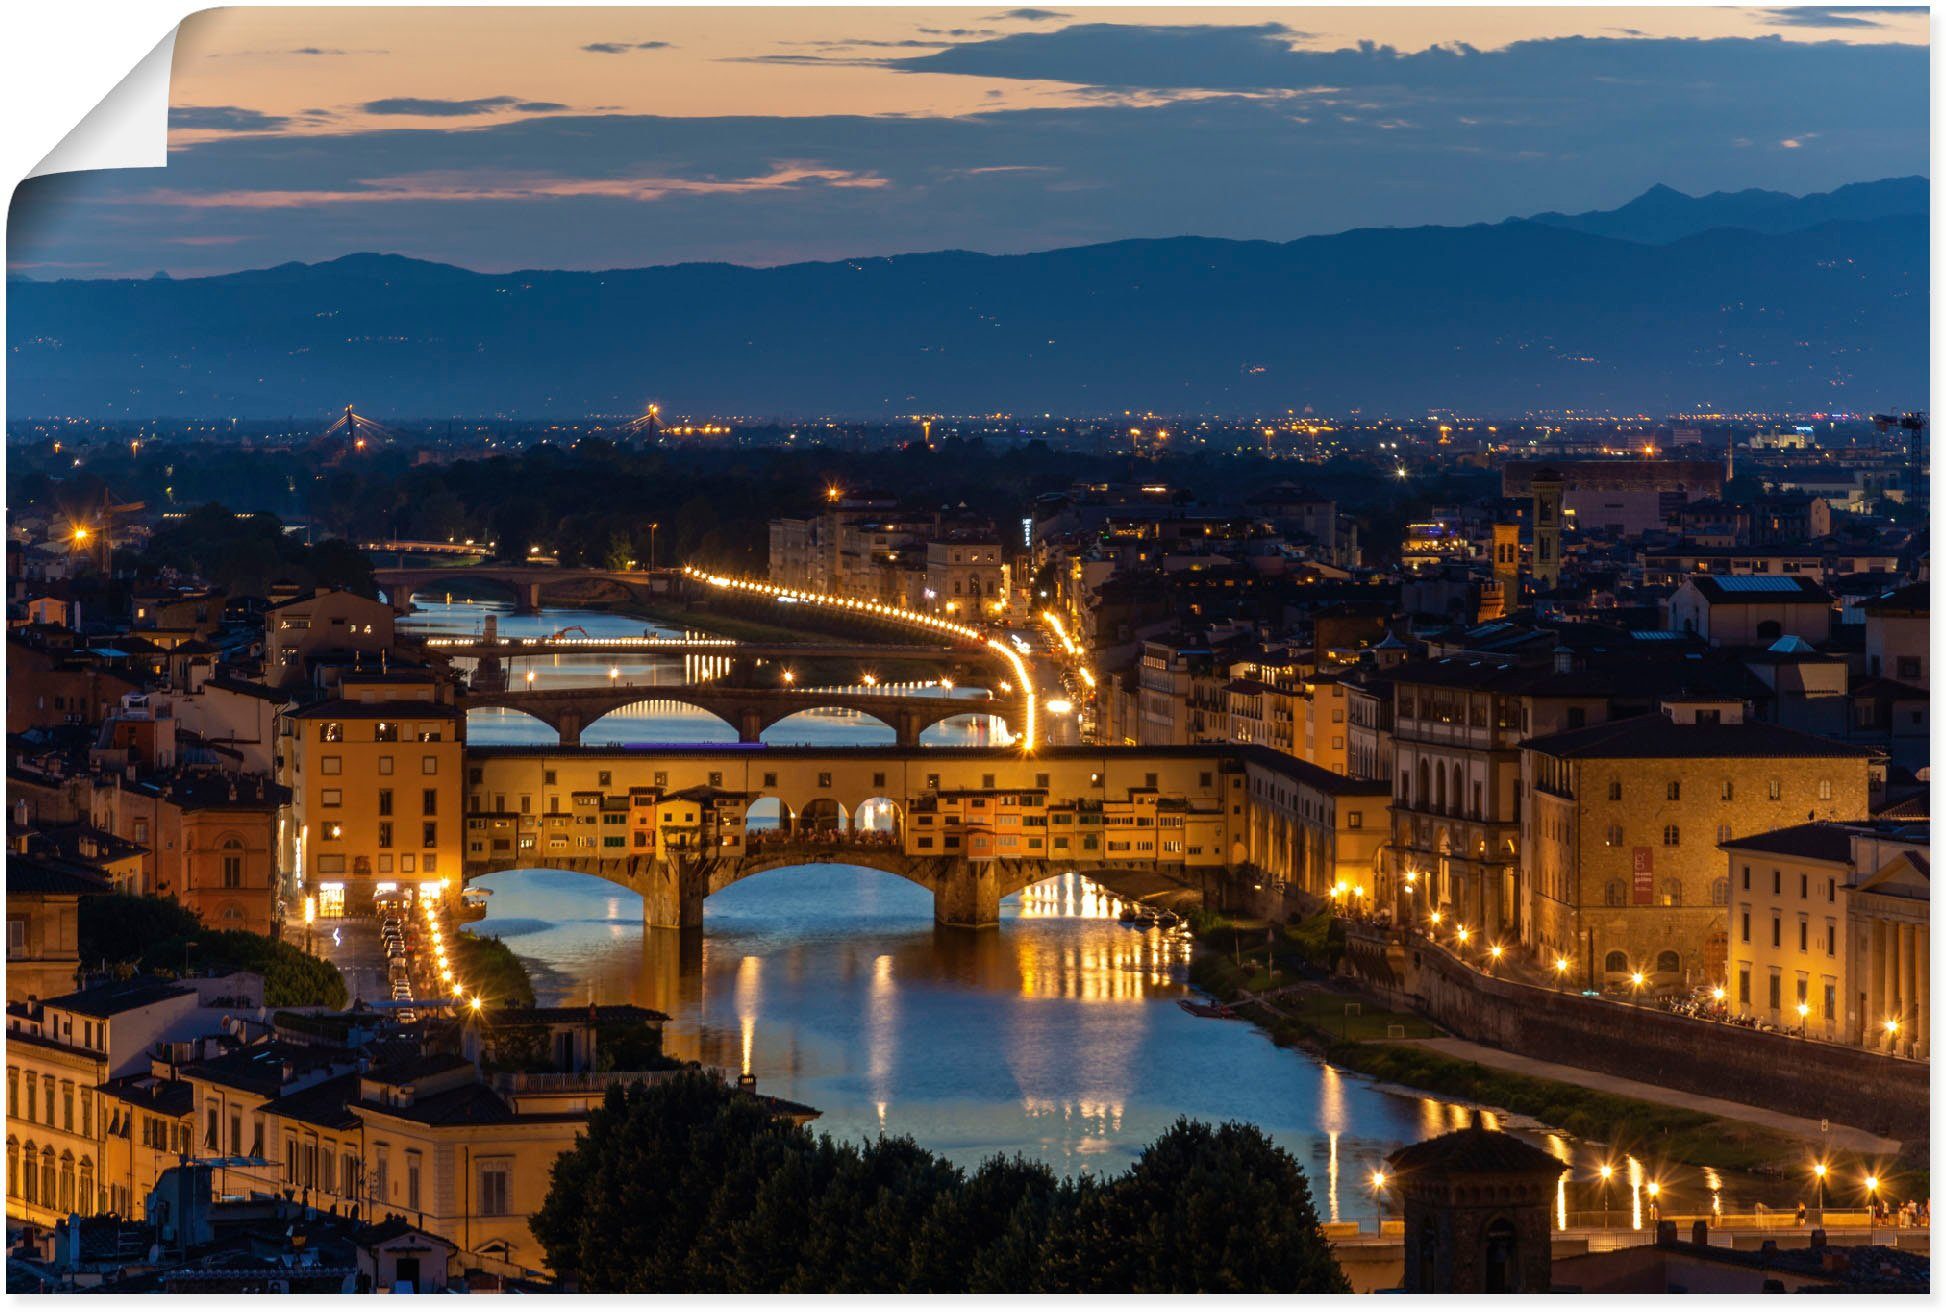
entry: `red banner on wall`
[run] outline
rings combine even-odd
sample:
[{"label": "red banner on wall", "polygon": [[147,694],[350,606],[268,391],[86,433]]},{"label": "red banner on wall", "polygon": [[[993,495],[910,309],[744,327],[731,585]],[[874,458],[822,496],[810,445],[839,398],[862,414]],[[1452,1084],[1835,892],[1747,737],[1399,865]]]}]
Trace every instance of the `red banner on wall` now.
[{"label": "red banner on wall", "polygon": [[1637,905],[1652,905],[1654,880],[1652,848],[1637,845],[1633,850],[1633,903]]}]

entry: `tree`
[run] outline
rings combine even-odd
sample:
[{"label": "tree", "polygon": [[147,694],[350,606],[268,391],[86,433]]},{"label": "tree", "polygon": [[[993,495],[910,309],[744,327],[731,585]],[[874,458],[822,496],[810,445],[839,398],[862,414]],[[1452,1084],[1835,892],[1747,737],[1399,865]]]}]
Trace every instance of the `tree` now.
[{"label": "tree", "polygon": [[1255,1127],[1179,1122],[1124,1175],[1108,1182],[1058,1181],[1047,1167],[1017,1158],[988,1160],[971,1176],[905,1137],[839,1144],[777,1119],[763,1102],[702,1071],[655,1084],[613,1088],[574,1149],[557,1160],[549,1196],[531,1224],[552,1265],[590,1292],[750,1292],[1177,1291],[1342,1292],[1348,1288],[1320,1232],[1302,1170]]}]

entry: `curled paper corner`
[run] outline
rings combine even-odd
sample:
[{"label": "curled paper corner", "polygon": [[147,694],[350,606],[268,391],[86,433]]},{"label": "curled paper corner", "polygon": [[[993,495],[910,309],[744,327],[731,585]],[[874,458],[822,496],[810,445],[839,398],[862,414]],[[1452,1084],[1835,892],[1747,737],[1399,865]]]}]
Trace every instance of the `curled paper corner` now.
[{"label": "curled paper corner", "polygon": [[172,61],[179,28],[174,28],[33,168],[28,177],[87,170],[164,167],[167,161],[168,119]]}]

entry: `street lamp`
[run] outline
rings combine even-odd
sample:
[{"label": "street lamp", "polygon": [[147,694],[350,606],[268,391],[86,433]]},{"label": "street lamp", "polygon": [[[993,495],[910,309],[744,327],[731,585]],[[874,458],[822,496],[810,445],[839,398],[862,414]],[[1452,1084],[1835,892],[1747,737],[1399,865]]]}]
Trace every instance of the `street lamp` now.
[{"label": "street lamp", "polygon": [[1630,976],[1631,988],[1638,1001],[1640,991],[1646,983],[1646,976],[1644,972],[1637,970],[1632,972]]},{"label": "street lamp", "polygon": [[1503,945],[1495,944],[1489,948],[1489,955],[1492,962],[1497,964],[1502,959],[1504,952]]},{"label": "street lamp", "polygon": [[1659,1220],[1659,1197],[1661,1190],[1659,1182],[1652,1180],[1647,1185],[1646,1191],[1649,1199],[1651,1226],[1655,1225]]},{"label": "street lamp", "polygon": [[1801,1001],[1795,1006],[1800,1019],[1800,1037],[1808,1038],[1808,1016],[1810,1009],[1807,1002]]},{"label": "street lamp", "polygon": [[1371,1174],[1371,1181],[1375,1202],[1375,1211],[1380,1233],[1383,1233],[1384,1209],[1384,1192],[1387,1181],[1387,1176],[1383,1170],[1374,1170]]},{"label": "street lamp", "polygon": [[1820,1221],[1822,1223],[1825,1205],[1825,1189],[1828,1172],[1828,1167],[1826,1163],[1820,1161],[1814,1163],[1813,1169],[1816,1185],[1816,1204]]},{"label": "street lamp", "polygon": [[1614,1168],[1612,1164],[1604,1162],[1599,1167],[1599,1174],[1601,1189],[1603,1229],[1607,1229],[1609,1224],[1609,1187],[1614,1174]]}]

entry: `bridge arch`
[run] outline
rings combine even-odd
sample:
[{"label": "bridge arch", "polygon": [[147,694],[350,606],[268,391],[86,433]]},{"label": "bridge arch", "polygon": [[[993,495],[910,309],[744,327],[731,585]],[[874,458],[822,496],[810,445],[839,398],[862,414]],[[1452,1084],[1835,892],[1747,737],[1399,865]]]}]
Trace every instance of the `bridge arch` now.
[{"label": "bridge arch", "polygon": [[[685,744],[736,743],[739,739],[738,727],[718,711],[689,699],[650,696],[634,699],[611,707],[590,719],[581,729],[580,741],[592,745],[630,745],[638,743]],[[631,737],[622,719],[632,714],[668,718],[672,713],[692,723],[671,726],[672,731],[682,736]]]},{"label": "bridge arch", "polygon": [[871,741],[846,745],[891,746],[898,741],[898,728],[871,712],[838,704],[788,709],[763,721],[758,741],[771,746],[830,746],[833,741],[813,731],[820,726],[834,720],[843,721],[831,728],[848,734],[859,729],[876,729]]},{"label": "bridge arch", "polygon": [[515,583],[486,571],[454,565],[450,570],[407,571],[399,580],[382,586],[386,598],[396,606],[409,609],[422,594],[428,600],[443,600],[448,593],[469,600],[491,600],[519,610],[526,599],[523,589]]},{"label": "bridge arch", "polygon": [[467,742],[478,745],[547,745],[549,735],[559,738],[560,726],[529,711],[517,707],[472,705],[465,711]]},{"label": "bridge arch", "polygon": [[970,709],[965,712],[941,715],[923,727],[917,737],[920,746],[1006,746],[1014,741],[1015,733],[1008,717],[1000,712],[1001,703],[994,703],[991,709]]}]

